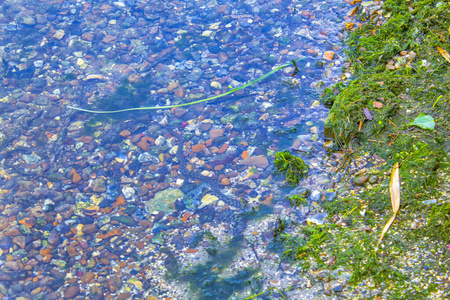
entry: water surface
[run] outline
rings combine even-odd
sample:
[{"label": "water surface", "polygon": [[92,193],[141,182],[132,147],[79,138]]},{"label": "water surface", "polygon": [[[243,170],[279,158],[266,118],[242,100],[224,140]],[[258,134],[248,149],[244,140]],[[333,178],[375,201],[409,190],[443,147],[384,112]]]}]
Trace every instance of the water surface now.
[{"label": "water surface", "polygon": [[[302,184],[310,190],[310,203],[319,200],[329,181],[321,168],[321,159],[324,155],[322,130],[327,111],[319,102],[321,89],[340,80],[342,23],[345,3],[338,1],[213,1],[5,1],[0,10],[0,47],[2,82],[0,93],[0,208],[1,250],[0,293],[10,297],[59,298],[90,297],[94,299],[108,296],[126,298],[216,299],[241,298],[275,286],[296,299],[312,295],[298,267],[284,263],[271,240],[277,218],[289,215],[302,223],[315,210],[309,206],[293,210],[284,197],[290,190],[282,187],[283,178],[274,174],[274,152],[289,148],[311,165],[310,178]],[[180,108],[107,115],[94,115],[67,109],[67,105],[102,110],[134,107],[179,104],[218,95],[260,77],[274,68],[300,58],[299,72],[293,76],[294,68],[288,67],[252,86],[214,101]]]}]

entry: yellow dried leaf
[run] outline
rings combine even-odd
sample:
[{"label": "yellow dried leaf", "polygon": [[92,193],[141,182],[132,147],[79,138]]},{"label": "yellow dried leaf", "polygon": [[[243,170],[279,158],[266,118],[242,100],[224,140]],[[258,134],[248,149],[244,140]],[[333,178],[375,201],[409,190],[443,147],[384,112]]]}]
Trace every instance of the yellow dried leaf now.
[{"label": "yellow dried leaf", "polygon": [[376,108],[382,108],[383,106],[384,105],[380,102],[376,101],[373,102],[373,107]]},{"label": "yellow dried leaf", "polygon": [[398,212],[400,205],[400,187],[399,172],[399,168],[398,163],[395,163],[392,170],[390,184],[390,193],[391,203],[393,211],[396,214]]},{"label": "yellow dried leaf", "polygon": [[400,188],[399,171],[399,167],[398,163],[395,163],[392,170],[391,174],[390,187],[389,185],[390,194],[392,209],[394,213],[394,214],[385,225],[383,229],[379,240],[377,244],[377,248],[381,242],[384,236],[384,235],[389,229],[395,219],[400,207]]},{"label": "yellow dried leaf", "polygon": [[437,47],[437,49],[439,52],[444,58],[449,64],[450,62],[450,56],[448,52],[442,48],[441,47]]},{"label": "yellow dried leaf", "polygon": [[348,30],[352,29],[354,27],[354,23],[350,22],[344,22],[345,29]]},{"label": "yellow dried leaf", "polygon": [[129,278],[128,281],[129,284],[133,284],[137,289],[142,289],[143,285],[143,283],[137,279],[132,277],[133,278]]},{"label": "yellow dried leaf", "polygon": [[346,15],[351,16],[352,16],[356,14],[358,10],[358,7],[355,7]]},{"label": "yellow dried leaf", "polygon": [[384,235],[389,229],[396,217],[396,214],[394,214],[386,224],[383,229],[381,235],[377,244],[377,248],[378,246],[381,242],[384,236]]}]

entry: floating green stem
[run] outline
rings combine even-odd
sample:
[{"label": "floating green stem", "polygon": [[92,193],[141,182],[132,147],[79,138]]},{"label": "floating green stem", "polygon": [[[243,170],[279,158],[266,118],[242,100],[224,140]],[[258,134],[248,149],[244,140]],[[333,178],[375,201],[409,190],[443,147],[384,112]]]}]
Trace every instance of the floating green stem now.
[{"label": "floating green stem", "polygon": [[[78,110],[79,111],[97,114],[110,114],[127,112],[132,111],[154,110],[159,109],[167,109],[192,105],[205,102],[219,98],[223,97],[230,94],[243,89],[252,85],[264,79],[278,71],[291,65],[291,62],[280,66],[276,68],[256,79],[246,84],[228,91],[219,95],[216,95],[208,98],[180,104],[172,105],[160,106],[138,107],[116,110],[104,111],[96,110],[92,110],[71,106],[66,106],[70,109]],[[298,69],[295,63],[304,59],[305,58],[300,58],[300,59],[292,61],[297,71]]]}]

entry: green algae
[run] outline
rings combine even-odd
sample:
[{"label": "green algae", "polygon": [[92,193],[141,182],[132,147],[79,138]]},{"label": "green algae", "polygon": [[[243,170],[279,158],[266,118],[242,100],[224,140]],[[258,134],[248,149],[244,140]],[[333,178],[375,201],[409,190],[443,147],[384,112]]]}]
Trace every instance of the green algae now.
[{"label": "green algae", "polygon": [[275,159],[274,164],[277,170],[277,173],[286,174],[286,181],[287,185],[295,186],[299,184],[300,180],[305,177],[309,170],[308,166],[304,162],[301,158],[295,156],[286,150],[282,152],[277,152],[275,155]]},{"label": "green algae", "polygon": [[[333,202],[326,202],[322,205],[329,214],[330,223],[321,226],[309,225],[295,225],[296,234],[287,234],[285,230],[289,225],[283,220],[279,220],[276,237],[283,245],[285,256],[301,264],[306,272],[309,268],[315,270],[327,269],[331,270],[344,269],[351,273],[349,284],[355,286],[362,284],[376,291],[374,296],[383,296],[392,299],[424,299],[438,291],[442,295],[450,295],[450,287],[439,281],[438,274],[444,276],[450,272],[446,246],[450,238],[450,204],[447,192],[450,175],[449,161],[450,145],[450,117],[449,113],[450,65],[438,51],[438,46],[450,53],[450,4],[437,0],[415,1],[386,0],[384,4],[382,14],[389,18],[383,23],[375,21],[374,15],[360,14],[355,21],[364,21],[363,26],[349,33],[347,53],[352,81],[338,84],[324,91],[322,102],[331,108],[325,124],[325,135],[346,151],[348,161],[361,159],[366,152],[383,159],[381,177],[376,183],[350,193],[342,188]],[[400,162],[401,196],[401,211],[381,246],[377,248],[376,243],[383,227],[390,216],[391,207],[389,197],[389,173],[395,162]],[[434,130],[411,127],[410,123],[420,114],[428,115],[436,121]],[[339,170],[349,177],[350,173],[344,169]],[[290,178],[291,184],[302,178]],[[413,257],[428,257],[419,260]]]}]

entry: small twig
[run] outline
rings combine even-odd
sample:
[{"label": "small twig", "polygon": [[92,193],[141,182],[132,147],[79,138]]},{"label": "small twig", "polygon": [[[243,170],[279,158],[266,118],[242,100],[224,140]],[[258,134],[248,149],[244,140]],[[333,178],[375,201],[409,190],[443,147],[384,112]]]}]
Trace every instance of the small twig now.
[{"label": "small twig", "polygon": [[388,147],[390,147],[396,140],[399,136],[400,134],[400,132],[398,132],[394,139],[388,144]]}]

